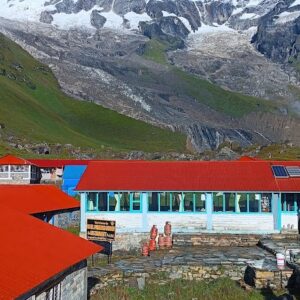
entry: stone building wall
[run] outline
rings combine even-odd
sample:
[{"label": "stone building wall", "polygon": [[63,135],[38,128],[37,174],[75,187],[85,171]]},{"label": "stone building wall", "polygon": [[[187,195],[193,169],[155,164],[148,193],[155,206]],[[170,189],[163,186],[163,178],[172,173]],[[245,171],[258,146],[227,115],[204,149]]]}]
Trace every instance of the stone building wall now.
[{"label": "stone building wall", "polygon": [[63,300],[67,299],[78,300],[83,300],[87,299],[87,264],[85,260],[81,262],[70,268],[63,273],[56,276],[50,279],[34,289],[26,295],[22,296],[21,299],[32,300],[43,300],[52,299]]},{"label": "stone building wall", "polygon": [[230,247],[234,246],[243,247],[253,246],[257,245],[259,241],[262,237],[261,235],[247,234],[224,234],[218,233],[211,234],[207,233],[203,234],[199,233],[200,234],[173,234],[173,244],[177,246],[194,246],[211,247],[209,246],[218,247]]},{"label": "stone building wall", "polygon": [[79,226],[80,224],[80,210],[76,210],[78,211],[68,212],[67,212],[55,215],[54,220],[54,225],[61,228],[66,228],[72,226]]}]

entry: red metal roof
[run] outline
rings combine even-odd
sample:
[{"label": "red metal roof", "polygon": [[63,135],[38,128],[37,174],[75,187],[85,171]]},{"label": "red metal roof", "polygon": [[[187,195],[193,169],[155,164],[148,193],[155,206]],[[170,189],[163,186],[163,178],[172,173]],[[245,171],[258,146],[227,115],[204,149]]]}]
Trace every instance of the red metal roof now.
[{"label": "red metal roof", "polygon": [[80,205],[79,201],[78,201],[64,193],[56,187],[51,185],[0,185],[0,204],[28,214],[40,213],[45,212],[66,210],[73,209],[79,209]]},{"label": "red metal roof", "polygon": [[[137,161],[132,162],[122,161],[94,161],[90,162],[77,187],[78,191],[95,191],[99,190],[108,191],[291,191],[300,190],[300,178],[276,179],[273,174],[271,168],[272,162],[262,161],[213,161],[207,162],[201,161],[185,162],[181,161],[171,162]],[[299,161],[296,165],[300,165]]]},{"label": "red metal roof", "polygon": [[31,162],[22,158],[17,157],[9,154],[6,155],[0,158],[0,165],[33,165],[35,164]]},{"label": "red metal roof", "polygon": [[67,165],[86,165],[88,164],[90,160],[86,160],[68,159],[29,159],[30,162],[36,165],[41,168],[62,168]]},{"label": "red metal roof", "polygon": [[0,278],[0,299],[7,300],[15,299],[26,293],[47,280],[104,248],[80,238],[70,233],[41,221],[35,218],[8,208],[1,205],[0,230],[1,241],[0,254],[1,259]]}]

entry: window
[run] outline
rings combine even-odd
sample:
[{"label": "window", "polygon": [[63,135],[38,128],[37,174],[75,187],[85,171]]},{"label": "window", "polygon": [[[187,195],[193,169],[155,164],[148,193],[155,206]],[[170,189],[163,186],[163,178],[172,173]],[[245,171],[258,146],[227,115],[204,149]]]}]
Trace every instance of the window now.
[{"label": "window", "polygon": [[28,172],[29,170],[29,166],[27,165],[12,165],[11,168],[11,172]]},{"label": "window", "polygon": [[224,207],[225,205],[224,211],[229,212],[235,212],[235,193],[224,193]]},{"label": "window", "polygon": [[194,193],[185,193],[184,198],[184,211],[190,212],[194,211]]},{"label": "window", "polygon": [[0,173],[8,172],[8,165],[0,165]]},{"label": "window", "polygon": [[195,208],[194,211],[199,212],[205,212],[206,208],[206,204],[205,203],[206,199],[206,195],[203,193],[195,193],[194,200],[195,204]]},{"label": "window", "polygon": [[298,198],[297,194],[291,193],[284,193],[286,194],[282,194],[281,199],[282,207],[282,211],[287,212],[297,212],[298,207],[297,206],[297,201],[299,197]]},{"label": "window", "polygon": [[175,192],[171,194],[172,204],[172,211],[176,212],[180,211],[180,205],[182,200],[183,202],[183,197],[182,193]]},{"label": "window", "polygon": [[261,212],[271,212],[272,208],[271,210],[272,204],[272,194],[268,193],[263,193],[261,197]]},{"label": "window", "polygon": [[132,198],[132,205],[131,210],[134,211],[140,211],[141,209],[141,193],[137,192],[134,192],[131,194]]},{"label": "window", "polygon": [[223,205],[224,193],[220,192],[218,193],[213,193],[213,202],[214,212],[223,212]]},{"label": "window", "polygon": [[237,194],[236,197],[236,204],[237,202],[236,212],[248,212],[248,207],[247,194],[245,193],[240,193],[242,194]]},{"label": "window", "polygon": [[108,196],[106,192],[101,192],[99,193],[98,194],[98,211],[107,211],[107,204]]},{"label": "window", "polygon": [[262,195],[258,194],[250,193],[252,194],[248,194],[249,200],[249,212],[259,212],[260,208],[260,202],[261,196]]},{"label": "window", "polygon": [[120,201],[120,210],[123,211],[129,211],[130,209],[130,196],[129,192],[121,192],[123,193],[119,193]]},{"label": "window", "polygon": [[[117,199],[116,201],[115,193],[111,192],[109,192],[108,195],[108,210],[111,211],[115,211],[116,209]],[[117,196],[118,198],[118,194],[116,194]]]},{"label": "window", "polygon": [[159,193],[160,207],[160,211],[168,211],[172,210],[170,208],[171,198],[170,200],[171,196],[170,193],[166,192],[161,192],[163,193]]},{"label": "window", "polygon": [[87,192],[87,211],[96,211],[97,209],[97,193],[93,192],[89,192],[88,194]]},{"label": "window", "polygon": [[36,296],[36,299],[55,300],[61,300],[61,288],[60,284],[59,284],[55,286]]},{"label": "window", "polygon": [[151,211],[159,211],[159,197],[157,192],[153,192],[151,193],[152,192],[148,193],[148,210]]}]

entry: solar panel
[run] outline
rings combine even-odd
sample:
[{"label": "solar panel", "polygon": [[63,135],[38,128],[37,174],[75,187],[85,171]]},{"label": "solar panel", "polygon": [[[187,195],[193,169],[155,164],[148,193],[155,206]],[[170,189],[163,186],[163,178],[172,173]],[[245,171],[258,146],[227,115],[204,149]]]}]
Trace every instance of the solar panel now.
[{"label": "solar panel", "polygon": [[287,173],[288,173],[290,177],[300,177],[300,167],[298,166],[288,166],[287,168],[286,166]]},{"label": "solar panel", "polygon": [[275,177],[284,178],[290,177],[289,176],[289,175],[285,167],[283,166],[272,166],[272,170]]}]

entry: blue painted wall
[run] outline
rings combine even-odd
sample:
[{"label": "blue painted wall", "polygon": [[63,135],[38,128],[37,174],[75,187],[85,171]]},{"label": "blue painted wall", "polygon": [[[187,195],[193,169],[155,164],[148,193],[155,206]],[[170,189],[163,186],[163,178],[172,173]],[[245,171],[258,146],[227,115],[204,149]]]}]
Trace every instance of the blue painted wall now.
[{"label": "blue painted wall", "polygon": [[62,176],[63,180],[62,188],[63,192],[64,192],[71,196],[74,196],[78,193],[74,191],[80,179],[87,167],[82,165],[78,166],[70,165],[71,166],[67,166],[64,168],[63,177]]}]

